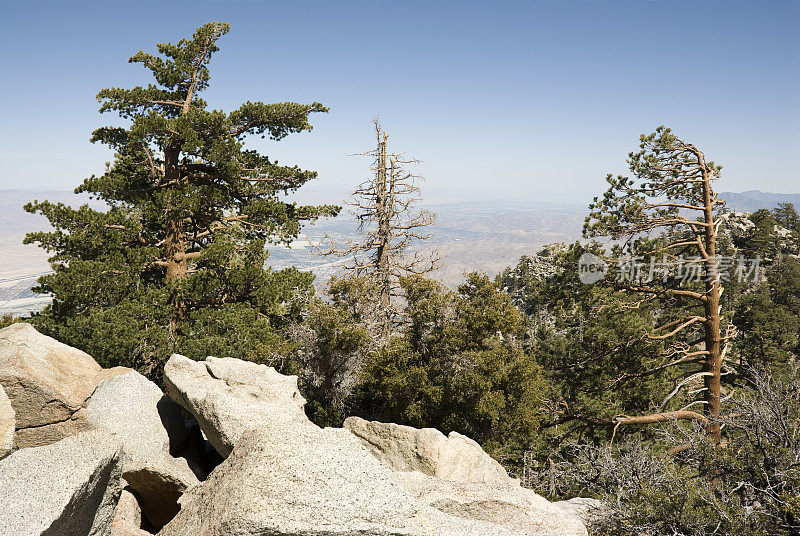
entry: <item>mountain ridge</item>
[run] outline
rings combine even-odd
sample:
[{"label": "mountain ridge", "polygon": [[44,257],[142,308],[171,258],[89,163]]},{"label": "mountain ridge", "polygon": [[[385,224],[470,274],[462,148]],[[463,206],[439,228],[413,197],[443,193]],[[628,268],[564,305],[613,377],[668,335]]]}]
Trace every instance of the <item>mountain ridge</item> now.
[{"label": "mountain ridge", "polygon": [[[465,200],[421,204],[439,215],[433,230],[434,236],[424,246],[442,249],[447,255],[443,267],[434,277],[452,288],[460,283],[465,273],[478,270],[493,276],[506,267],[515,265],[523,255],[531,256],[547,244],[555,242],[572,242],[579,239],[587,206],[578,204],[533,201],[522,197],[514,199],[500,198]],[[31,294],[30,289],[38,276],[50,270],[46,252],[33,245],[22,245],[26,232],[46,230],[49,226],[43,217],[26,213],[22,208],[25,203],[37,198],[76,205],[86,203],[99,208],[102,203],[68,191],[15,190],[0,190],[0,313],[9,312],[20,314],[39,309],[49,302],[47,297]],[[319,287],[323,287],[329,276],[339,273],[346,260],[321,257],[314,253],[314,245],[327,235],[343,241],[358,230],[346,208],[340,216],[307,226],[291,249],[271,244],[268,264],[276,270],[292,266],[315,272]],[[752,212],[761,208],[775,208],[779,202],[790,202],[800,207],[800,194],[783,194],[751,190],[743,192],[719,192],[720,198],[726,201],[729,210],[737,212]]]}]

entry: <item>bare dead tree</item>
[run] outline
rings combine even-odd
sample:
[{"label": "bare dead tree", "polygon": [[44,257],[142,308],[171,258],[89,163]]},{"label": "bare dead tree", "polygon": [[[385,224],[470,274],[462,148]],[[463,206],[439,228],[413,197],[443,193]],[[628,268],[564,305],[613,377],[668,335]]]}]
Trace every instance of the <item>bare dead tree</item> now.
[{"label": "bare dead tree", "polygon": [[375,283],[378,295],[376,301],[379,314],[379,337],[386,338],[391,334],[392,320],[396,313],[394,309],[394,298],[399,295],[399,278],[409,275],[423,275],[437,269],[440,258],[439,251],[421,251],[412,247],[433,236],[424,229],[434,224],[436,216],[432,211],[414,208],[421,200],[419,183],[423,178],[410,172],[406,168],[420,162],[401,153],[392,153],[387,150],[387,135],[376,118],[374,123],[377,140],[376,149],[359,155],[373,158],[372,176],[358,186],[348,204],[359,225],[360,236],[342,245],[337,244],[328,236],[325,240],[325,247],[318,250],[321,254],[348,257],[349,261],[344,268],[354,275],[368,277]]}]

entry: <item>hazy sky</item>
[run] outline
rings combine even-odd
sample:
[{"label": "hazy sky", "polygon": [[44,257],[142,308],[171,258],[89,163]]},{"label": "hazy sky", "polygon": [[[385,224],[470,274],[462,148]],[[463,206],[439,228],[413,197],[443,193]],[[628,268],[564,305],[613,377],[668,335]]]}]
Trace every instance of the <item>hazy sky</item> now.
[{"label": "hazy sky", "polygon": [[533,200],[582,202],[603,190],[605,173],[624,171],[626,154],[637,147],[638,135],[665,123],[724,167],[719,190],[800,192],[800,2],[667,1],[519,2],[162,2],[12,2],[0,0],[0,117],[0,189],[72,189],[87,175],[101,171],[111,154],[87,141],[92,130],[113,118],[97,114],[96,92],[103,87],[148,84],[147,70],[126,60],[141,48],[152,52],[156,42],[176,41],[207,20],[223,20],[233,24],[212,64],[212,86],[205,96],[213,108],[231,110],[245,100],[321,102],[331,107],[330,114],[313,116],[314,130],[279,142],[259,141],[257,145],[278,160],[321,172],[312,192],[346,191],[366,176],[367,161],[347,155],[370,149],[373,141],[370,119],[378,114],[390,136],[390,148],[425,160],[418,170],[427,177],[430,193],[437,196],[511,196]]}]

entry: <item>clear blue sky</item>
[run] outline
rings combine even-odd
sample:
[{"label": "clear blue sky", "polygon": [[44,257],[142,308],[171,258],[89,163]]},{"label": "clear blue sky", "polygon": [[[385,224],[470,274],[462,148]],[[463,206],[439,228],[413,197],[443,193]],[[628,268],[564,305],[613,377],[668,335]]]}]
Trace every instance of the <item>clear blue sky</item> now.
[{"label": "clear blue sky", "polygon": [[603,190],[605,173],[625,171],[625,155],[636,148],[638,135],[665,123],[725,167],[719,190],[800,192],[800,2],[671,1],[517,2],[150,2],[0,2],[0,116],[0,189],[72,189],[88,174],[101,171],[110,153],[87,142],[91,131],[112,118],[98,115],[94,96],[100,88],[148,83],[147,71],[126,59],[141,48],[152,52],[156,42],[175,41],[206,21],[223,20],[233,25],[212,65],[212,86],[205,96],[213,108],[234,109],[242,100],[321,102],[331,107],[331,114],[314,116],[315,130],[280,142],[258,142],[271,157],[321,172],[312,193],[348,189],[365,177],[367,162],[347,155],[369,149],[373,142],[370,119],[377,114],[390,134],[390,146],[426,161],[419,169],[436,195],[515,196],[546,201],[584,201]]}]

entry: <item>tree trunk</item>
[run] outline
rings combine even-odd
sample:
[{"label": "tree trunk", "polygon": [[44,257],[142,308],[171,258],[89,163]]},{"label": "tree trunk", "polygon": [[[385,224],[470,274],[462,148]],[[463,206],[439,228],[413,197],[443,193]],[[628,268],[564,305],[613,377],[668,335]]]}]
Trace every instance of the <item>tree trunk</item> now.
[{"label": "tree trunk", "polygon": [[721,380],[722,358],[720,304],[722,289],[719,276],[716,255],[716,234],[711,191],[710,177],[705,169],[705,160],[701,159],[701,165],[703,169],[703,188],[705,220],[707,224],[705,231],[706,267],[706,299],[704,303],[706,320],[705,327],[705,348],[708,353],[704,365],[703,372],[709,373],[704,376],[706,415],[709,420],[706,429],[712,441],[718,445],[721,441],[721,427],[719,421],[721,409]]},{"label": "tree trunk", "polygon": [[382,338],[387,338],[391,330],[391,296],[392,278],[390,261],[391,239],[391,195],[387,173],[386,134],[379,130],[377,182],[376,187],[376,206],[378,229],[378,245],[376,253],[376,269],[379,291],[380,333]]},{"label": "tree trunk", "polygon": [[186,277],[187,267],[185,255],[185,234],[183,228],[183,217],[178,202],[180,179],[178,167],[179,149],[175,147],[168,147],[165,151],[165,179],[168,184],[175,185],[169,189],[165,211],[164,230],[165,228],[164,251],[166,266],[166,281],[172,281]]},{"label": "tree trunk", "polygon": [[[183,227],[183,214],[179,206],[180,184],[180,176],[178,167],[179,153],[179,147],[169,146],[165,149],[165,182],[171,185],[167,195],[164,226],[165,233],[164,242],[164,254],[166,266],[166,273],[165,278],[167,283],[175,282],[186,277],[187,273],[187,260],[185,256],[186,237]],[[185,304],[180,291],[175,291],[172,297],[172,303],[173,309],[170,322],[170,335],[173,336],[177,328],[178,323],[185,317]]]}]

